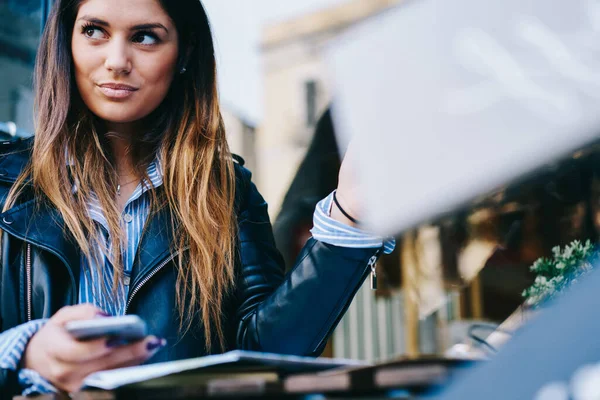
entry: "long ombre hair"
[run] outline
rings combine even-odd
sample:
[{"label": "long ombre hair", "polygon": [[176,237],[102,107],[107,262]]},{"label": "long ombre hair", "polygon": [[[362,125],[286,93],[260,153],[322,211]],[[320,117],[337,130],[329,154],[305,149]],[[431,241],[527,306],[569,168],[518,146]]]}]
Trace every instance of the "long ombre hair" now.
[{"label": "long ombre hair", "polygon": [[[225,343],[221,311],[225,295],[234,285],[234,255],[236,228],[234,212],[234,170],[218,102],[214,48],[208,17],[199,0],[160,0],[162,6],[174,22],[179,34],[179,68],[185,65],[187,73],[176,76],[164,101],[144,122],[147,128],[132,147],[132,157],[138,174],[149,181],[146,168],[157,157],[163,168],[164,190],[151,190],[153,214],[167,206],[172,218],[173,241],[170,254],[178,255],[177,300],[182,329],[188,330],[198,312],[205,334],[207,351],[211,349],[215,336],[223,350]],[[36,125],[33,152],[30,162],[13,187],[6,201],[5,210],[13,206],[30,179],[37,198],[44,198],[55,206],[64,220],[66,230],[71,234],[85,256],[97,260],[109,255],[114,266],[113,291],[117,287],[123,268],[121,252],[125,235],[120,226],[120,217],[115,195],[117,175],[102,122],[84,106],[74,82],[73,64],[70,44],[75,20],[81,0],[59,0],[55,4],[40,43],[35,70],[35,93]],[[93,194],[97,197],[109,226],[112,250],[110,254],[88,212],[88,201]],[[104,265],[96,262],[98,269]]]}]

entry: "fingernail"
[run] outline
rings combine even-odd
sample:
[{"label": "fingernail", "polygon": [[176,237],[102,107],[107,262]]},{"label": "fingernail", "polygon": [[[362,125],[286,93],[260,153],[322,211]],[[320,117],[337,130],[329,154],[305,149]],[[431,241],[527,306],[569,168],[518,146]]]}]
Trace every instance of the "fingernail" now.
[{"label": "fingernail", "polygon": [[124,339],[119,337],[112,337],[114,338],[109,338],[106,343],[106,346],[109,348],[113,348],[121,346],[127,344],[127,340]]},{"label": "fingernail", "polygon": [[112,316],[104,312],[97,312],[96,315],[98,317],[109,317]]},{"label": "fingernail", "polygon": [[165,339],[161,338],[158,338],[148,342],[147,346],[147,350],[149,351],[153,351],[161,347],[163,347],[165,346],[167,342]]}]

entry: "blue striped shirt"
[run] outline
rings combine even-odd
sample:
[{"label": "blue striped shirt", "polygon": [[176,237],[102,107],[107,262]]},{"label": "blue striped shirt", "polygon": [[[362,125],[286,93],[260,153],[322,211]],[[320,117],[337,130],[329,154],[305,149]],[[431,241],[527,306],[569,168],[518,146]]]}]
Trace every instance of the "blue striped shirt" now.
[{"label": "blue striped shirt", "polygon": [[[128,200],[121,215],[121,226],[125,233],[126,243],[123,243],[123,271],[122,278],[118,283],[116,291],[112,290],[114,268],[108,259],[104,258],[105,267],[101,272],[84,257],[82,261],[82,268],[80,281],[79,304],[89,303],[93,304],[110,315],[124,315],[128,296],[131,270],[144,226],[150,211],[150,196],[144,196],[147,190],[161,186],[163,182],[158,162],[154,162],[149,165],[147,172],[151,183],[139,184]],[[88,203],[90,217],[99,224],[105,241],[104,246],[108,240],[108,225],[99,203],[95,198]],[[106,283],[103,289],[98,282]],[[109,253],[113,250],[109,247]]]},{"label": "blue striped shirt", "polygon": [[[91,303],[111,315],[123,315],[126,310],[126,300],[128,296],[131,269],[144,226],[149,214],[149,189],[158,187],[163,184],[160,164],[155,162],[150,164],[147,171],[150,181],[139,185],[127,201],[121,216],[122,226],[125,232],[126,242],[123,246],[123,271],[122,278],[118,283],[116,292],[112,290],[113,280],[113,267],[108,258],[103,257],[104,267],[101,271],[93,265],[92,261],[82,256],[78,304]],[[35,371],[24,369],[19,370],[19,364],[26,346],[31,337],[42,327],[46,320],[36,320],[19,326],[0,334],[0,368],[18,371],[19,381],[23,389],[23,395],[40,394],[55,392],[55,388]],[[333,197],[333,193],[317,204],[314,215],[314,227],[311,231],[314,238],[323,242],[338,246],[360,248],[378,248],[383,246],[385,253],[389,253],[394,249],[395,243],[393,239],[385,240],[356,228],[348,226],[329,217]],[[92,198],[88,204],[89,212],[92,219],[98,223],[98,228],[103,234],[104,246],[109,242],[108,225],[97,199]],[[99,283],[104,281],[104,289]]]}]

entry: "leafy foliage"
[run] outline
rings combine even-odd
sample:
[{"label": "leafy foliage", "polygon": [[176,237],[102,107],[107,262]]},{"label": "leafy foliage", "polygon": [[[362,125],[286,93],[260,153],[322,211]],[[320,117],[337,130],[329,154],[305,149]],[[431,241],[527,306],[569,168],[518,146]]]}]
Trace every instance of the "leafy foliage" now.
[{"label": "leafy foliage", "polygon": [[575,241],[568,245],[563,250],[558,246],[552,249],[553,254],[551,258],[538,258],[530,268],[537,275],[532,286],[521,293],[526,300],[526,305],[534,308],[538,306],[543,302],[554,298],[566,288],[575,283],[583,275],[591,270],[593,259],[597,257],[598,252],[589,240],[584,243],[579,241]]}]

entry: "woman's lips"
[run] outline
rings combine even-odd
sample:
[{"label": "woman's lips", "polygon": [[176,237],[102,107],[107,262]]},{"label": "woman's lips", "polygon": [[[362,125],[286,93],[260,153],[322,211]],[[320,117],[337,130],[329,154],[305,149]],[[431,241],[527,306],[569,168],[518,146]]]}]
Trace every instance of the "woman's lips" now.
[{"label": "woman's lips", "polygon": [[113,99],[125,99],[133,95],[138,89],[127,85],[109,84],[103,84],[97,86],[102,93],[107,97]]}]

